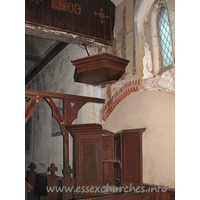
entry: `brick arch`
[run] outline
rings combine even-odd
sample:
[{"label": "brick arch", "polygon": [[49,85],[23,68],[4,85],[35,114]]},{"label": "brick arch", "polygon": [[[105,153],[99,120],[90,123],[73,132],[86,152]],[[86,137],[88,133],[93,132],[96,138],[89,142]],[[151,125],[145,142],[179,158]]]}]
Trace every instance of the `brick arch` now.
[{"label": "brick arch", "polygon": [[127,82],[114,93],[106,102],[103,106],[100,113],[100,121],[105,121],[108,117],[119,104],[119,103],[129,95],[134,92],[138,92],[147,90],[150,91],[157,91],[166,92],[170,94],[175,95],[175,92],[164,88],[159,87],[158,85],[150,86],[147,83],[149,79],[140,79],[136,80],[132,80]]}]

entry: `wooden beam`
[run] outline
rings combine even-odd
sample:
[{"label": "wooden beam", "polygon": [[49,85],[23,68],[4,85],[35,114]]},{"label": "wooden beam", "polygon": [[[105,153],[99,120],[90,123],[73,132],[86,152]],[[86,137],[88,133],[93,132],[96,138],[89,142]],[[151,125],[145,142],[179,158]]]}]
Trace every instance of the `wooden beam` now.
[{"label": "wooden beam", "polygon": [[39,61],[43,59],[41,58],[43,57],[34,55],[26,53],[25,54],[25,59],[35,61]]},{"label": "wooden beam", "polygon": [[[80,44],[85,43],[86,45],[90,45],[94,43],[95,43],[95,39],[90,38],[74,34],[66,32],[67,31],[52,29],[52,28],[40,25],[41,26],[31,23],[25,21],[25,34],[33,36],[38,37],[45,39],[53,40],[57,41],[64,42],[72,44]],[[99,43],[96,43],[96,45],[99,45]],[[103,45],[102,43],[101,46]]]},{"label": "wooden beam", "polygon": [[68,43],[60,42],[41,60],[38,64],[25,78],[25,85],[27,85],[41,70],[56,56],[68,45]]},{"label": "wooden beam", "polygon": [[40,96],[45,97],[45,96],[53,98],[62,99],[67,99],[83,101],[94,103],[103,103],[101,104],[105,103],[105,99],[98,98],[92,97],[81,96],[75,95],[65,94],[59,93],[47,92],[35,90],[31,90],[27,89],[25,91],[25,95],[29,95]]}]

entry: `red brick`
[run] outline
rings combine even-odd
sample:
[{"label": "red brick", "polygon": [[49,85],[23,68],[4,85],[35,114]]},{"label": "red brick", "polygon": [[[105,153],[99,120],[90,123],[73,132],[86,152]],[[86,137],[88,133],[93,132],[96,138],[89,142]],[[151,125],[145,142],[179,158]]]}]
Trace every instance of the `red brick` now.
[{"label": "red brick", "polygon": [[120,95],[119,100],[120,98],[120,101],[124,99],[123,95]]},{"label": "red brick", "polygon": [[127,95],[125,90],[123,94],[124,98],[127,96]]},{"label": "red brick", "polygon": [[126,97],[125,90],[124,93],[122,95],[123,99]]},{"label": "red brick", "polygon": [[117,106],[119,104],[120,100],[118,98],[116,101]]},{"label": "red brick", "polygon": [[113,103],[112,107],[113,111],[115,107],[116,107]]},{"label": "red brick", "polygon": [[128,92],[129,91],[127,89],[125,92],[127,97],[130,93]]},{"label": "red brick", "polygon": [[134,89],[133,88],[135,87],[132,87],[130,88],[133,93],[134,91]]},{"label": "red brick", "polygon": [[130,88],[129,87],[127,91],[129,95],[131,92]]},{"label": "red brick", "polygon": [[117,105],[116,100],[113,104],[116,108]]}]

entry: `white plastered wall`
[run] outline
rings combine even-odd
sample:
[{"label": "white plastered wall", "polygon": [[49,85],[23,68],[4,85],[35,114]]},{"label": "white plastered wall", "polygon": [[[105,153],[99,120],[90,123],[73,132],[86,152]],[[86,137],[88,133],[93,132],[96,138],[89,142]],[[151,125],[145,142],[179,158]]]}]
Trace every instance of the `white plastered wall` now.
[{"label": "white plastered wall", "polygon": [[[161,183],[169,187],[175,188],[175,108],[175,96],[166,92],[154,91],[150,91],[143,91],[132,93],[119,103],[104,122],[103,120],[104,128],[114,132],[125,129],[146,128],[146,130],[143,134],[143,183],[157,184]],[[149,11],[150,11],[155,0],[135,0],[135,12],[133,18],[127,18],[127,27],[134,23],[135,36],[136,42],[136,57],[128,57],[133,64],[133,59],[136,59],[136,64],[137,74],[131,77],[129,76],[125,76],[125,80],[122,80],[103,89],[102,90],[102,97],[108,100],[112,97],[110,94],[114,94],[126,81],[140,78],[149,80],[149,83],[152,83],[152,87],[159,87],[155,80],[158,79],[153,72],[154,67],[152,47],[148,42],[151,37],[145,35],[147,31],[145,25],[145,24],[149,23]],[[122,30],[122,11],[126,5],[130,5],[133,0],[125,0],[117,7],[116,14],[115,32],[116,40],[115,51],[118,56],[121,56],[122,34],[120,33]],[[173,0],[167,0],[167,4],[172,34],[173,46],[175,44],[174,35],[175,31],[174,2]],[[132,43],[129,39],[126,42],[126,51],[132,50]],[[163,80],[166,85],[170,85],[170,81]],[[126,55],[130,55],[130,52],[126,52]],[[129,13],[127,14],[131,16],[133,14]],[[128,68],[130,67],[133,65],[129,65]]]}]

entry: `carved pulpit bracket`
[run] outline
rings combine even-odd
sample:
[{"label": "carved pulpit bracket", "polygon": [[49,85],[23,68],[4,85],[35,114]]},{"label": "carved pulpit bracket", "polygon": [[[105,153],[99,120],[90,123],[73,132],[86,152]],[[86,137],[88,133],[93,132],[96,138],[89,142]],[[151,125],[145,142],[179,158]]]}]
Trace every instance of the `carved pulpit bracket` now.
[{"label": "carved pulpit bracket", "polygon": [[65,99],[64,102],[64,108],[65,124],[67,125],[71,125],[74,120],[78,117],[78,113],[79,111],[82,107],[84,105],[88,102],[87,101],[77,100],[73,100]]}]

